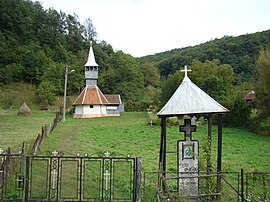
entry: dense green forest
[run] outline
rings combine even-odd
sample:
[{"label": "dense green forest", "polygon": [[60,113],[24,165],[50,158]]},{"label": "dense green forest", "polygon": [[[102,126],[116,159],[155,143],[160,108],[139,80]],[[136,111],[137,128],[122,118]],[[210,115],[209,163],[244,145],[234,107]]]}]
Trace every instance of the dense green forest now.
[{"label": "dense green forest", "polygon": [[198,60],[202,62],[209,60],[218,59],[221,64],[230,64],[232,67],[236,75],[236,80],[234,81],[239,84],[247,81],[254,80],[256,71],[255,66],[256,61],[259,55],[259,51],[264,48],[270,47],[270,30],[267,31],[259,32],[253,34],[249,34],[238,36],[239,37],[225,36],[220,39],[211,40],[211,41],[195,46],[178,49],[173,49],[173,50],[142,57],[141,60],[147,62],[155,63],[159,69],[162,76],[166,77],[185,65],[190,65],[194,60]]},{"label": "dense green forest", "polygon": [[[57,97],[63,95],[64,87],[64,74],[66,66],[76,71],[69,75],[68,84],[68,94],[77,96],[84,87],[84,65],[87,59],[90,41],[93,41],[93,47],[97,63],[99,64],[99,76],[98,85],[104,93],[120,93],[127,111],[141,111],[149,108],[159,110],[171,96],[182,80],[184,74],[179,71],[184,65],[188,65],[193,71],[188,75],[197,85],[230,110],[230,114],[225,117],[225,122],[234,125],[255,127],[259,123],[269,135],[270,113],[269,109],[270,97],[270,85],[269,81],[270,71],[270,30],[236,37],[228,36],[195,46],[178,49],[139,58],[134,57],[121,51],[115,51],[111,45],[102,39],[98,39],[98,34],[91,19],[87,18],[82,25],[79,21],[77,15],[66,14],[62,11],[58,12],[52,8],[45,10],[40,2],[27,0],[0,0],[1,5],[0,10],[0,87],[3,93],[0,97],[1,105],[8,107],[21,104],[15,102],[14,95],[9,95],[9,87],[16,85],[18,91],[25,92],[35,98],[34,102],[40,106],[53,105]],[[243,101],[243,94],[251,90],[256,90],[256,100],[251,102]],[[33,102],[24,95],[20,101]],[[30,87],[24,87],[26,83]]]}]

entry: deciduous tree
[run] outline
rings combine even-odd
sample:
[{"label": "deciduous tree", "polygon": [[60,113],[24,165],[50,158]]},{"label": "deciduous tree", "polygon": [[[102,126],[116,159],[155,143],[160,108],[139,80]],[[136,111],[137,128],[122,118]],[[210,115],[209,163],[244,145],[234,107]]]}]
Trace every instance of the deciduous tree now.
[{"label": "deciduous tree", "polygon": [[150,86],[156,87],[159,83],[160,79],[160,75],[157,69],[154,64],[148,63],[141,63],[141,65],[140,66],[142,71],[144,75],[144,85],[145,87]]},{"label": "deciduous tree", "polygon": [[259,57],[256,64],[257,73],[256,92],[256,98],[258,102],[257,106],[260,110],[260,114],[269,116],[270,114],[270,49],[262,49],[260,52]]}]

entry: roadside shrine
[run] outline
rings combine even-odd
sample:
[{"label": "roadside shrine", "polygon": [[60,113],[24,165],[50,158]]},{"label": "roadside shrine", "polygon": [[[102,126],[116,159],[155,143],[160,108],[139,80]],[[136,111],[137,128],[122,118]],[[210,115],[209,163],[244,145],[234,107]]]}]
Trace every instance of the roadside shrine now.
[{"label": "roadside shrine", "polygon": [[[158,112],[158,116],[161,120],[160,152],[159,157],[159,174],[161,183],[159,192],[158,194],[160,199],[170,199],[170,194],[166,186],[166,176],[167,172],[166,167],[167,162],[166,157],[167,153],[166,144],[166,118],[171,117],[202,115],[208,116],[208,133],[211,134],[212,122],[212,114],[217,114],[218,132],[217,159],[216,177],[217,175],[216,191],[215,195],[219,201],[220,197],[221,188],[222,148],[222,114],[230,111],[222,106],[197,86],[190,80],[187,74],[190,70],[185,66],[184,72],[185,76],[181,84],[163,108]],[[192,139],[192,133],[196,131],[196,125],[192,125],[190,117],[184,120],[184,125],[180,126],[179,132],[184,132],[185,136],[184,140],[180,140],[177,142],[178,174],[178,187],[179,195],[186,201],[198,201],[200,196],[199,191],[199,183],[200,173],[198,167],[199,143],[198,141]]]}]

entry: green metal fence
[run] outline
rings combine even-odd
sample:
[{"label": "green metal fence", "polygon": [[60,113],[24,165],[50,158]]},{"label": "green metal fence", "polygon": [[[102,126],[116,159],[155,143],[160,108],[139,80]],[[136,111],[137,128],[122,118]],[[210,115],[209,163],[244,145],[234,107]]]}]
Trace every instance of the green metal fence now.
[{"label": "green metal fence", "polygon": [[18,201],[91,201],[125,201],[130,202],[135,201],[139,192],[134,191],[139,189],[135,186],[140,186],[136,181],[138,174],[142,169],[136,167],[137,158],[123,157],[112,157],[108,152],[101,156],[64,156],[54,151],[52,155],[48,156],[31,156],[4,154],[0,155],[1,162],[0,167],[0,175],[1,179],[0,190],[0,200],[11,201],[15,200]]}]

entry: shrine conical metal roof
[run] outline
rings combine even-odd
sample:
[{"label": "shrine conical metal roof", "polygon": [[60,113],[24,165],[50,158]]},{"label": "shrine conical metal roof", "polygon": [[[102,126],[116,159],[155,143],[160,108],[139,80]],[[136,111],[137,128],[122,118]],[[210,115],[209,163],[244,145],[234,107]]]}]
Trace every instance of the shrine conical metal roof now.
[{"label": "shrine conical metal roof", "polygon": [[100,66],[96,63],[94,54],[92,46],[92,41],[90,41],[90,45],[88,59],[85,65],[83,66],[88,67],[95,67]]},{"label": "shrine conical metal roof", "polygon": [[185,76],[182,82],[178,88],[169,100],[162,109],[158,112],[157,116],[175,116],[180,115],[199,114],[218,113],[222,113],[229,112],[229,110],[224,107],[202,90],[189,79],[187,75],[187,71],[189,71],[185,65],[185,70],[182,70],[185,72]]}]

